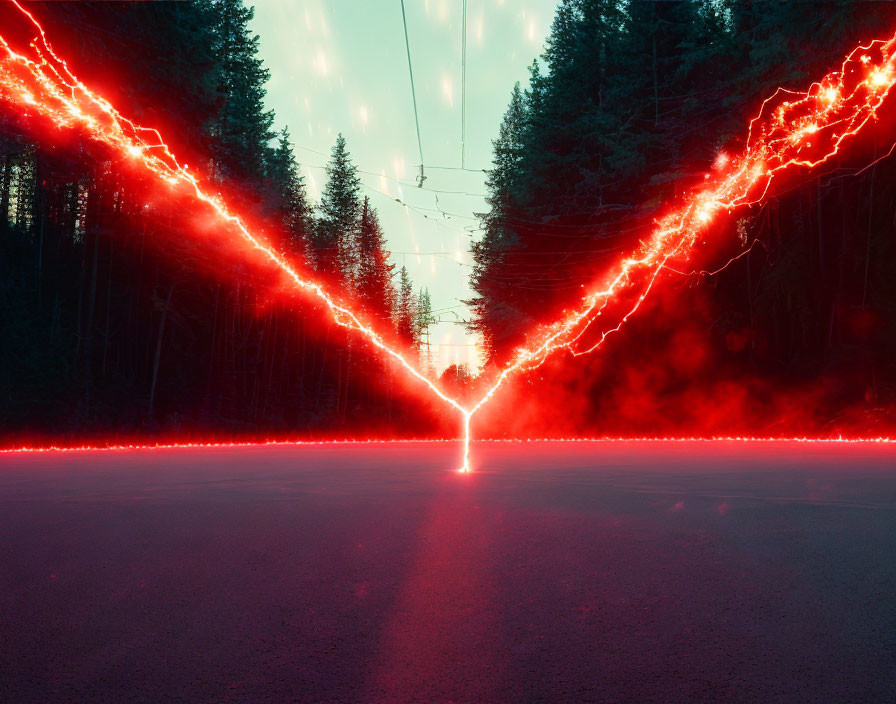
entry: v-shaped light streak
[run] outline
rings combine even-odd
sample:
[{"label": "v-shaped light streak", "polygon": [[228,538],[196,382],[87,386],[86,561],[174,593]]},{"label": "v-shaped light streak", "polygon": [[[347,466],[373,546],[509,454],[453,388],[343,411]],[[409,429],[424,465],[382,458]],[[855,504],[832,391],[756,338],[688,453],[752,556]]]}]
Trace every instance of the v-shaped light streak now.
[{"label": "v-shaped light streak", "polygon": [[[713,172],[674,209],[658,221],[651,235],[586,295],[578,309],[530,335],[530,341],[518,349],[477,400],[468,406],[447,394],[412,361],[339,298],[302,272],[246,225],[245,221],[220,194],[209,192],[189,170],[178,162],[158,131],[141,127],[122,115],[109,101],[89,89],[53,50],[39,22],[16,0],[11,1],[33,25],[36,33],[30,45],[30,57],[16,52],[0,32],[0,99],[52,120],[59,128],[78,129],[169,186],[182,187],[198,202],[207,205],[238,242],[280,270],[294,290],[321,300],[335,323],[362,336],[435,396],[461,414],[463,431],[463,471],[470,472],[470,445],[472,418],[513,377],[536,368],[561,349],[577,356],[593,352],[637,312],[670,261],[687,260],[717,213],[762,202],[777,174],[796,167],[813,169],[838,154],[843,144],[874,119],[896,82],[896,36],[854,48],[839,67],[802,92],[779,89],[763,103],[759,113],[751,120],[744,150],[737,156],[720,155]],[[627,313],[597,335],[596,341],[583,348],[582,339],[622,291],[641,289]]]}]

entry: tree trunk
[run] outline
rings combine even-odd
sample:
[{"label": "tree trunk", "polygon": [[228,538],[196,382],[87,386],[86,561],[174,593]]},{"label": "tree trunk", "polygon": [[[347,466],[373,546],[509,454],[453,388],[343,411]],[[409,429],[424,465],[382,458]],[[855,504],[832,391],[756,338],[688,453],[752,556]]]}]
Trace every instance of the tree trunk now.
[{"label": "tree trunk", "polygon": [[217,345],[220,296],[221,286],[219,282],[216,286],[215,301],[212,318],[212,327],[208,359],[208,372],[206,382],[205,403],[205,407],[209,413],[211,412],[212,398],[212,390],[215,379],[214,375],[216,358],[215,354]]},{"label": "tree trunk", "polygon": [[160,359],[167,316],[175,285],[173,282],[169,289],[164,307],[162,311],[158,334],[154,359],[153,370],[149,400],[149,417],[152,418],[154,411],[154,405]]},{"label": "tree trunk", "polygon": [[818,254],[819,269],[823,279],[825,269],[824,262],[824,250],[823,227],[822,209],[821,184],[820,176],[816,178],[817,188],[817,196],[816,200],[817,222]]},{"label": "tree trunk", "polygon": [[328,323],[322,355],[322,359],[319,371],[315,405],[316,410],[320,408],[322,389],[323,381],[325,370],[325,366],[329,350],[329,341],[332,324]]},{"label": "tree trunk", "polygon": [[46,216],[45,211],[42,210],[40,217],[39,234],[38,259],[37,276],[37,285],[36,283],[38,302],[40,303],[42,296],[42,284],[43,262],[44,241]]},{"label": "tree trunk", "polygon": [[[654,23],[652,39],[652,62],[653,84],[654,94],[655,114],[654,127],[658,127],[658,117],[659,113],[658,104],[658,87],[657,64],[656,25]],[[655,3],[652,8],[655,23],[656,21],[656,10]]]},{"label": "tree trunk", "polygon": [[110,239],[109,248],[109,260],[107,270],[106,304],[104,334],[104,343],[102,367],[102,372],[104,378],[106,376],[107,370],[108,353],[110,348],[111,338],[111,310],[112,288],[112,243]]},{"label": "tree trunk", "polygon": [[0,183],[0,217],[4,226],[8,226],[9,220],[9,212],[10,193],[12,169],[12,156],[7,154],[3,157],[2,180]]},{"label": "tree trunk", "polygon": [[[869,200],[869,207],[868,222],[866,242],[866,256],[864,270],[862,304],[862,310],[866,309],[868,286],[868,278],[870,262],[872,233],[873,207],[874,187],[877,164],[875,163],[872,169],[868,194]],[[875,159],[876,157],[876,148],[875,150]]]},{"label": "tree trunk", "polygon": [[94,330],[99,252],[100,242],[97,213],[100,209],[100,189],[96,187],[88,196],[87,219],[84,229],[84,240],[86,248],[88,241],[87,232],[92,232],[92,239],[91,268],[89,290],[87,301],[87,317],[84,329],[84,341],[82,355],[82,370],[85,389],[84,403],[86,416],[90,416],[92,378],[93,364],[93,336]]},{"label": "tree trunk", "polygon": [[262,419],[266,418],[271,406],[271,401],[274,394],[274,375],[277,359],[278,343],[278,321],[279,317],[275,311],[271,311],[271,316],[272,332],[269,345],[271,352],[268,367],[268,377],[265,391],[263,395],[262,408]]},{"label": "tree trunk", "polygon": [[844,272],[844,261],[846,253],[847,221],[847,210],[845,200],[845,188],[844,181],[841,179],[840,194],[841,230],[839,263],[838,272],[838,281],[832,298],[828,336],[828,344],[829,350],[833,350],[833,338],[836,325],[839,333],[839,318],[838,313],[843,286]]},{"label": "tree trunk", "polygon": [[347,348],[346,367],[344,387],[344,397],[342,406],[343,424],[346,422],[347,410],[349,395],[349,384],[351,373],[352,347],[351,339],[347,343]]}]

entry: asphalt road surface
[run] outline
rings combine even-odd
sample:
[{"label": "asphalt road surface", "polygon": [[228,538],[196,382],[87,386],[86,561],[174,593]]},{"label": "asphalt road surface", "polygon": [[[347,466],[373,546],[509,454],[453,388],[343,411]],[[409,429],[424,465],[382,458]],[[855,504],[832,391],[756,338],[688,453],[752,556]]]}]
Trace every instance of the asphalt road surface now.
[{"label": "asphalt road surface", "polygon": [[896,447],[871,446],[597,442],[593,443],[476,443],[476,472],[457,474],[458,445],[443,443],[271,447],[0,456],[0,700],[7,702],[133,701],[138,702],[895,702],[896,692]]}]

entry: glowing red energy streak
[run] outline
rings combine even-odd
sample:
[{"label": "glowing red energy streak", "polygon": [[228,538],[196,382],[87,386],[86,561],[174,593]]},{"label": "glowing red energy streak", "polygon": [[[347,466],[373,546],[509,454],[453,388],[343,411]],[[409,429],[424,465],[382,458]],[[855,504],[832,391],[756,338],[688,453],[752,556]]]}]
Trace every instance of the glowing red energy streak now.
[{"label": "glowing red energy streak", "polygon": [[[361,445],[407,445],[452,442],[456,440],[409,439],[405,440],[351,440],[319,441],[307,440],[231,441],[158,442],[154,444],[128,443],[61,446],[17,446],[0,449],[0,455],[81,454],[79,453],[184,450],[246,449],[271,447],[280,448],[315,447],[351,447]],[[479,439],[478,443],[505,444],[559,443],[619,443],[660,444],[671,443],[682,444],[731,442],[773,445],[797,444],[886,446],[896,443],[896,439],[884,436],[870,438],[858,437],[789,437],[720,436],[671,437],[592,437],[508,439]]]},{"label": "glowing red energy streak", "polygon": [[59,127],[81,128],[89,137],[110,147],[123,157],[130,159],[170,187],[185,186],[199,202],[206,204],[243,242],[284,273],[294,288],[313,295],[324,303],[337,324],[360,333],[372,344],[396,360],[407,373],[423,384],[440,399],[464,414],[465,409],[454,399],[444,393],[397,349],[387,344],[382,336],[344,303],[313,280],[300,274],[293,264],[247,227],[243,219],[219,194],[209,193],[195,176],[177,161],[158,131],[141,127],[124,117],[111,103],[94,93],[69,70],[67,63],[54,53],[39,22],[15,0],[11,1],[33,24],[39,35],[30,45],[35,55],[33,59],[15,52],[7,40],[0,34],[0,47],[7,53],[0,61],[0,97],[49,118]]},{"label": "glowing red energy streak", "polygon": [[[838,153],[844,140],[855,135],[874,117],[896,82],[895,36],[887,40],[876,40],[851,52],[838,70],[830,73],[801,93],[780,89],[763,103],[758,115],[751,120],[745,151],[736,157],[721,155],[716,161],[714,174],[707,174],[705,184],[687,197],[681,207],[662,218],[652,234],[635,253],[622,261],[605,282],[584,298],[581,308],[540,331],[529,344],[519,348],[472,411],[479,410],[512,374],[537,368],[554,352],[565,349],[577,356],[595,351],[610,334],[619,330],[630,317],[635,314],[670,261],[687,258],[717,212],[761,202],[777,174],[793,166],[812,168],[828,160]],[[595,343],[581,350],[578,343],[620,291],[639,285],[642,289],[634,304],[616,325],[603,330]]]},{"label": "glowing red energy streak", "polygon": [[[468,407],[448,395],[344,303],[300,272],[285,258],[247,227],[244,221],[220,195],[209,193],[186,167],[179,164],[158,132],[141,127],[122,116],[108,101],[87,88],[52,50],[38,21],[15,0],[11,1],[33,25],[38,35],[31,44],[32,58],[16,52],[0,33],[0,98],[50,119],[59,127],[77,128],[168,185],[185,187],[198,202],[207,205],[245,246],[278,268],[296,290],[306,292],[323,302],[335,323],[358,333],[394,360],[412,377],[461,414],[463,421],[463,471],[469,471],[471,418],[513,375],[539,367],[554,351],[569,350],[574,356],[591,352],[635,314],[670,261],[687,259],[716,213],[762,201],[775,175],[792,166],[815,167],[836,155],[845,139],[857,134],[875,116],[896,81],[895,36],[888,40],[877,40],[852,50],[838,71],[832,72],[800,94],[780,89],[766,101],[751,123],[745,148],[741,155],[717,159],[716,171],[675,210],[660,220],[652,235],[583,300],[581,308],[533,335],[530,343],[516,350],[510,363],[495,377],[478,401]],[[614,325],[603,330],[593,345],[581,350],[578,343],[620,292],[640,286],[640,293],[631,309]]]}]

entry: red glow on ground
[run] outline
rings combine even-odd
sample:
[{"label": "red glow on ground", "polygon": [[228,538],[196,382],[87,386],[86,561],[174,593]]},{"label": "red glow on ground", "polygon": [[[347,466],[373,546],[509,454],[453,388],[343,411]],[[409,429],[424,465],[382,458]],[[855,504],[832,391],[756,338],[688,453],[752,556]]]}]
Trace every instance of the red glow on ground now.
[{"label": "red glow on ground", "polygon": [[[356,439],[336,440],[281,440],[232,442],[210,441],[181,442],[74,445],[41,445],[0,448],[0,455],[52,454],[109,452],[120,453],[177,450],[193,450],[276,447],[348,447],[362,445],[411,445],[427,443],[455,443],[463,438],[446,438],[442,439],[360,440]],[[522,445],[552,443],[577,444],[639,444],[658,445],[662,444],[729,443],[767,445],[803,444],[810,445],[859,445],[882,446],[896,444],[896,438],[886,437],[763,437],[741,436],[671,437],[590,437],[505,439],[479,438],[478,443]]]}]

